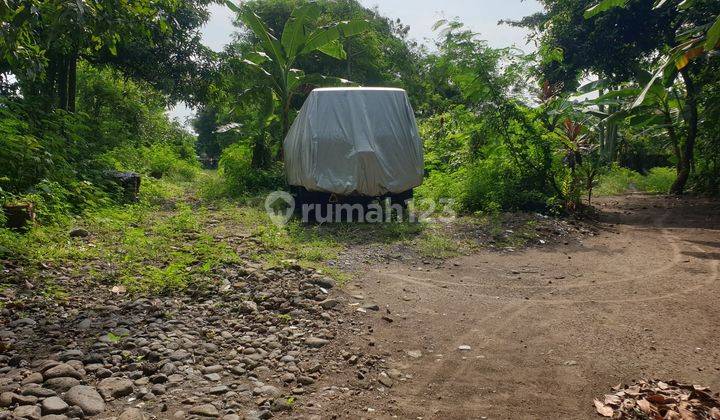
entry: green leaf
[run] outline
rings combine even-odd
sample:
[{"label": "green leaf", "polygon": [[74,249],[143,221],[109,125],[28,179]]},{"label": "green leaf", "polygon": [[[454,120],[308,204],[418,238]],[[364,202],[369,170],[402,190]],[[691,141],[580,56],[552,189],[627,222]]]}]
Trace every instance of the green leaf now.
[{"label": "green leaf", "polygon": [[337,26],[342,36],[347,38],[356,35],[358,35],[371,29],[370,21],[361,19],[356,19],[354,20],[338,22]]},{"label": "green leaf", "polygon": [[230,0],[227,0],[223,3],[227,6],[234,12],[238,14],[239,14],[242,12],[241,8],[234,4],[234,2]]},{"label": "green leaf", "polygon": [[289,70],[288,75],[288,90],[293,91],[301,84],[301,80],[305,75],[304,71],[294,68]]},{"label": "green leaf", "polygon": [[627,3],[627,0],[601,0],[598,4],[587,9],[584,13],[584,18],[589,19],[599,14],[611,9],[618,7],[625,7]]},{"label": "green leaf", "polygon": [[578,93],[588,93],[602,89],[606,89],[612,83],[606,79],[598,79],[600,80],[593,81],[581,86],[577,89]]},{"label": "green leaf", "polygon": [[720,15],[718,15],[715,20],[712,26],[708,31],[706,36],[706,40],[704,44],[704,50],[708,52],[716,48],[720,39]]},{"label": "green leaf", "polygon": [[299,80],[299,84],[312,85],[323,87],[348,87],[357,86],[357,84],[351,81],[337,77],[325,76],[317,74],[303,75]]},{"label": "green leaf", "polygon": [[263,75],[272,78],[272,75],[260,65],[248,59],[243,59],[242,62],[247,65],[256,70]]},{"label": "green leaf", "polygon": [[329,56],[330,56],[339,60],[343,60],[347,58],[346,53],[342,45],[339,40],[336,40],[318,48],[318,50]]},{"label": "green leaf", "polygon": [[340,32],[336,25],[319,29],[310,34],[307,41],[299,54],[305,54],[317,50],[321,47],[340,38]]},{"label": "green leaf", "polygon": [[328,44],[339,39],[342,36],[347,37],[359,34],[369,29],[370,27],[369,22],[365,20],[354,20],[342,22],[320,29],[312,33],[309,37],[300,54],[303,54],[315,51]]},{"label": "green leaf", "polygon": [[306,28],[306,24],[310,23],[318,18],[320,14],[320,10],[316,3],[309,3],[299,7],[295,8],[285,25],[283,31],[281,42],[286,54],[291,62],[307,39]]},{"label": "green leaf", "polygon": [[597,110],[591,109],[587,109],[582,111],[583,113],[587,114],[603,119],[607,118],[609,116],[606,112],[602,112]]},{"label": "green leaf", "polygon": [[598,98],[597,99],[601,100],[606,99],[613,98],[636,97],[641,91],[637,88],[624,88],[617,90],[612,90],[607,92]]},{"label": "green leaf", "polygon": [[681,2],[677,7],[678,10],[684,10],[690,8],[694,4],[694,0],[685,0]]},{"label": "green leaf", "polygon": [[629,118],[628,121],[629,124],[635,127],[641,127],[652,126],[665,123],[662,115],[652,114],[638,114],[640,115],[635,115]]},{"label": "green leaf", "polygon": [[632,113],[632,111],[630,110],[623,109],[621,110],[616,112],[612,114],[607,118],[602,121],[608,124],[612,124],[617,123],[617,122],[622,120]]},{"label": "green leaf", "polygon": [[244,55],[243,57],[244,59],[253,63],[259,65],[269,60],[271,61],[271,59],[266,53],[262,52],[258,52],[254,51],[255,52],[250,52]]},{"label": "green leaf", "polygon": [[259,39],[263,49],[279,67],[283,67],[285,64],[285,57],[280,42],[273,35],[260,18],[255,13],[248,9],[243,8],[239,14],[240,19],[255,35]]},{"label": "green leaf", "polygon": [[448,23],[449,22],[445,19],[440,19],[432,26],[432,30],[435,31],[436,31],[440,28]]},{"label": "green leaf", "polygon": [[669,63],[673,61],[669,57],[665,57],[665,58],[658,70],[655,73],[652,78],[647,84],[631,106],[631,108],[635,108],[641,105],[644,101],[647,94],[657,80],[662,78],[666,68]]}]

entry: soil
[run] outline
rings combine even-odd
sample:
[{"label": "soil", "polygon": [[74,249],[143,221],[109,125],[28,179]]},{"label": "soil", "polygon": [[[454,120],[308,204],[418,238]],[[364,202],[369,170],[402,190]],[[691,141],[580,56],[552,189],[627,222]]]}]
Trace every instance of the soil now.
[{"label": "soil", "polygon": [[[347,348],[364,348],[382,355],[395,380],[385,384],[376,382],[374,391],[351,393],[324,402],[321,412],[349,418],[574,418],[597,418],[592,399],[609,392],[612,386],[642,378],[684,381],[720,390],[720,348],[717,339],[720,328],[720,202],[704,199],[632,195],[602,199],[598,200],[598,234],[514,252],[484,251],[431,265],[420,262],[387,261],[367,269],[365,276],[345,287],[348,301],[358,298],[378,304],[380,311],[363,313],[372,338],[347,336]],[[321,385],[338,385],[340,377],[325,378]],[[354,379],[348,375],[344,379],[351,385]]]}]

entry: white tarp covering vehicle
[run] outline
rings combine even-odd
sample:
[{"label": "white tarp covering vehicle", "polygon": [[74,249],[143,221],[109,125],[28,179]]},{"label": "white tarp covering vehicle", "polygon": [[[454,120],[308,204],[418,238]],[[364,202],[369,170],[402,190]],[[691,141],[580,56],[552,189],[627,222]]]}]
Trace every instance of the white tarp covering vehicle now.
[{"label": "white tarp covering vehicle", "polygon": [[324,88],[313,90],[305,102],[284,141],[284,156],[287,179],[290,186],[301,187],[308,191],[346,196],[361,196],[372,197],[401,195],[420,185],[423,179],[423,149],[413,111],[405,90],[393,88]]}]

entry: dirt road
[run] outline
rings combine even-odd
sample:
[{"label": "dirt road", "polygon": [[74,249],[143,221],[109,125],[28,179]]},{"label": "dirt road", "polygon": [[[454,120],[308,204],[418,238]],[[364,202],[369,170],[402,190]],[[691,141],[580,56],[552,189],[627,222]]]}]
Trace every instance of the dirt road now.
[{"label": "dirt road", "polygon": [[[437,266],[397,264],[377,266],[347,288],[347,293],[378,303],[384,314],[389,308],[393,323],[367,313],[375,346],[389,365],[403,374],[385,394],[365,394],[328,402],[323,411],[353,417],[444,418],[596,418],[591,400],[608,392],[613,385],[647,377],[676,379],[720,389],[720,204],[705,200],[634,196],[600,200],[601,220],[599,234],[576,243],[508,253],[485,252],[448,261]],[[365,347],[364,339],[350,344]]]}]

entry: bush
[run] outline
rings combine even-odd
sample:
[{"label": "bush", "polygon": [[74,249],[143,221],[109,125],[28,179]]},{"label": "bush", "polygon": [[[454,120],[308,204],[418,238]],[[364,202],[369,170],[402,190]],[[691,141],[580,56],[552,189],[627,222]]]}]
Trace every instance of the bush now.
[{"label": "bush", "polygon": [[541,183],[531,175],[522,171],[506,156],[500,152],[484,159],[479,159],[464,166],[454,173],[433,172],[416,191],[416,197],[420,200],[430,199],[437,204],[444,198],[449,198],[453,200],[455,210],[466,213],[481,211],[491,212],[519,210],[539,210],[547,208],[548,203],[552,195],[544,193]]},{"label": "bush", "polygon": [[185,181],[193,180],[200,170],[194,151],[194,136],[174,121],[170,121],[165,113],[165,98],[150,88],[107,69],[101,70],[82,63],[78,71],[78,85],[77,112],[71,113],[60,110],[49,110],[31,99],[18,97],[0,97],[0,204],[11,201],[33,202],[41,222],[48,223],[72,214],[80,213],[86,209],[109,203],[108,197],[100,187],[109,186],[105,174],[108,169],[127,170]]},{"label": "bush", "polygon": [[172,146],[165,144],[155,144],[143,150],[143,154],[145,159],[145,169],[147,173],[157,178],[168,176],[174,179],[189,181],[194,180],[199,171],[199,164],[196,162],[191,162],[182,159],[178,152]]},{"label": "bush", "polygon": [[664,194],[669,192],[670,188],[675,180],[677,175],[675,168],[661,167],[651,168],[646,177],[643,177],[641,184],[641,189],[650,193],[660,193]]},{"label": "bush", "polygon": [[607,172],[598,177],[598,184],[593,193],[598,196],[619,195],[631,191],[637,191],[642,179],[642,175],[630,169],[613,165]]},{"label": "bush", "polygon": [[461,197],[462,208],[468,212],[481,211],[488,211],[537,210],[544,209],[549,198],[542,190],[539,180],[533,178],[531,174],[522,171],[506,156],[497,154],[485,159],[479,160],[470,166],[465,178],[464,193]]},{"label": "bush", "polygon": [[278,163],[269,169],[265,170],[252,168],[251,163],[251,151],[247,146],[240,144],[235,144],[226,148],[222,153],[219,163],[219,171],[222,181],[222,193],[215,192],[215,196],[224,196],[237,197],[254,194],[264,191],[279,189],[286,186],[282,165]]},{"label": "bush", "polygon": [[193,181],[201,169],[196,159],[189,160],[183,159],[173,146],[166,144],[155,144],[148,147],[135,148],[131,147],[122,147],[114,149],[102,156],[102,160],[109,166],[116,170],[123,171],[131,171],[149,175],[155,178],[167,177],[181,181]]},{"label": "bush", "polygon": [[60,110],[45,112],[37,108],[36,104],[0,99],[0,184],[3,190],[17,194],[26,192],[34,185],[43,180],[65,183],[76,180],[78,171],[84,171],[90,167],[89,146],[81,139],[89,133],[84,116],[69,114]]},{"label": "bush", "polygon": [[463,168],[453,173],[448,173],[437,171],[433,172],[424,180],[423,184],[414,189],[414,196],[416,203],[422,206],[424,201],[431,201],[437,205],[442,199],[452,199],[454,203],[454,209],[458,211],[459,207],[458,199],[462,193],[463,183],[461,182],[464,177],[465,169]]},{"label": "bush", "polygon": [[643,175],[630,169],[613,165],[606,173],[598,177],[598,186],[594,191],[595,195],[599,196],[618,195],[630,192],[667,193],[675,179],[676,173],[675,168],[659,167],[650,169],[647,175]]}]

